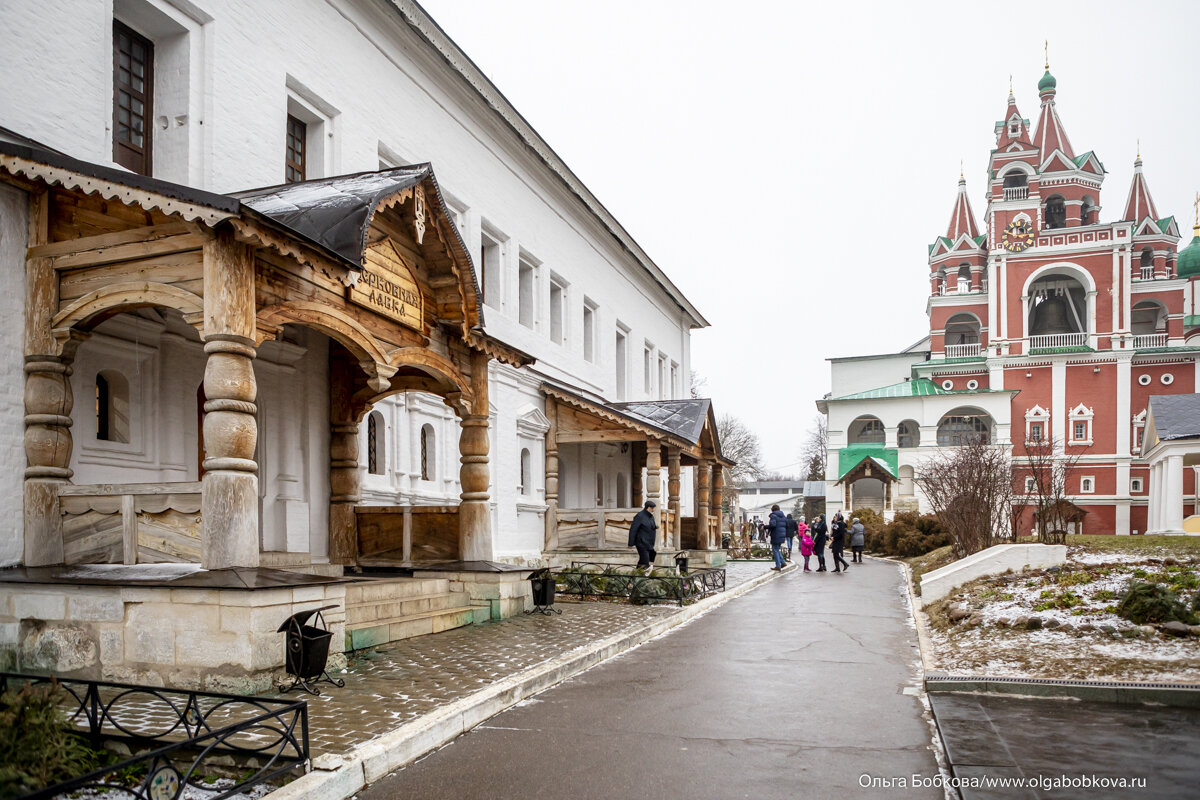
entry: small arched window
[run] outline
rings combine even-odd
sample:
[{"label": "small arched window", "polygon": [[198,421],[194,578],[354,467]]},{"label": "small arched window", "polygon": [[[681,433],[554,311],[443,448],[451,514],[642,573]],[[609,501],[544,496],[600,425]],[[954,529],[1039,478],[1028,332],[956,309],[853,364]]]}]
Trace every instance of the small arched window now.
[{"label": "small arched window", "polygon": [[531,456],[529,448],[522,448],[520,455],[520,472],[518,490],[520,494],[527,495],[531,493],[530,479],[531,475]]},{"label": "small arched window", "polygon": [[957,293],[966,293],[970,291],[971,285],[971,273],[969,265],[964,264],[958,268],[956,280]]},{"label": "small arched window", "polygon": [[906,420],[901,422],[898,428],[898,447],[903,448],[919,447],[920,443],[920,429],[916,422],[911,420]]},{"label": "small arched window", "polygon": [[382,415],[377,411],[373,411],[368,415],[367,434],[367,458],[369,474],[384,475],[386,465],[385,436],[386,427]]},{"label": "small arched window", "polygon": [[1140,278],[1145,279],[1150,279],[1154,277],[1153,254],[1152,248],[1146,247],[1141,251],[1140,258]]},{"label": "small arched window", "polygon": [[129,443],[129,391],[128,382],[122,374],[113,370],[104,370],[96,375],[95,388],[96,440],[124,443]]},{"label": "small arched window", "polygon": [[1066,211],[1064,198],[1059,195],[1055,195],[1047,200],[1045,208],[1045,224],[1046,228],[1051,229],[1062,228],[1066,226]]},{"label": "small arched window", "polygon": [[433,426],[426,424],[421,427],[420,440],[420,476],[422,481],[432,481],[436,472],[436,460],[435,437]]},{"label": "small arched window", "polygon": [[597,473],[596,478],[596,498],[595,505],[598,509],[604,507],[605,500],[604,485],[604,478],[602,474]]},{"label": "small arched window", "polygon": [[1090,197],[1085,196],[1082,201],[1080,209],[1080,225],[1090,225],[1093,203]]}]

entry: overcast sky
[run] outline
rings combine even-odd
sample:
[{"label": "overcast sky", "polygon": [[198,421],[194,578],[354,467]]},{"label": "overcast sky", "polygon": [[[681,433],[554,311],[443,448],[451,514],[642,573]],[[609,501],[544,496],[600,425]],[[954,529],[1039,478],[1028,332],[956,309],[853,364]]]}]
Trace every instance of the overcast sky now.
[{"label": "overcast sky", "polygon": [[705,377],[717,409],[741,416],[761,437],[767,466],[795,472],[801,440],[816,413],[814,401],[830,389],[828,357],[900,351],[926,332],[927,245],[948,226],[962,159],[976,217],[980,220],[994,121],[1003,117],[1011,72],[1019,110],[1036,125],[1044,39],[1050,41],[1050,67],[1058,82],[1057,108],[1076,152],[1094,150],[1108,171],[1100,200],[1104,222],[1122,216],[1139,136],[1145,172],[1160,215],[1175,214],[1187,242],[1191,237],[1194,195],[1200,184],[1200,2],[1075,2],[1007,6],[979,3],[795,2],[676,0],[422,0],[426,8],[705,315],[712,326],[693,335],[693,367]]}]

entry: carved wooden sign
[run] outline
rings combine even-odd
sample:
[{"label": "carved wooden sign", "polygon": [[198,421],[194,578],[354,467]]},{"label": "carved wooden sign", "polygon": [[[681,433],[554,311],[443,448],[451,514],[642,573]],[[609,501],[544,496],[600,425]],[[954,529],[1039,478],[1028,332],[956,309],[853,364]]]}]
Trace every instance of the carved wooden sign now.
[{"label": "carved wooden sign", "polygon": [[401,324],[418,330],[422,329],[423,311],[423,298],[411,270],[391,242],[386,240],[368,248],[365,254],[362,274],[357,283],[349,288],[350,301],[396,321]]}]

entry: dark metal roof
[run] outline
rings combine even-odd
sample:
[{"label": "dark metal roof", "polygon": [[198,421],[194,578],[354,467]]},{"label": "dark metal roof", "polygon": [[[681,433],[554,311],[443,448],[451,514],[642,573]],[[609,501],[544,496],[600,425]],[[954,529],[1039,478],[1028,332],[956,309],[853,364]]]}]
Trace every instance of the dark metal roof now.
[{"label": "dark metal roof", "polygon": [[23,159],[71,171],[83,175],[145,191],[190,204],[203,206],[230,213],[238,213],[241,204],[235,198],[145,176],[122,169],[103,166],[73,158],[36,141],[0,126],[0,154]]},{"label": "dark metal roof", "polygon": [[711,403],[709,399],[678,400],[645,401],[607,404],[613,409],[625,415],[689,441],[697,445],[706,420]]},{"label": "dark metal roof", "polygon": [[1155,432],[1160,440],[1171,440],[1200,438],[1200,393],[1159,396],[1152,396],[1149,401],[1151,415],[1153,419]]},{"label": "dark metal roof", "polygon": [[366,172],[281,185],[233,193],[248,207],[333,252],[350,263],[360,265],[370,222],[380,203],[388,197],[416,185],[432,174],[430,165],[426,163],[374,172]]}]

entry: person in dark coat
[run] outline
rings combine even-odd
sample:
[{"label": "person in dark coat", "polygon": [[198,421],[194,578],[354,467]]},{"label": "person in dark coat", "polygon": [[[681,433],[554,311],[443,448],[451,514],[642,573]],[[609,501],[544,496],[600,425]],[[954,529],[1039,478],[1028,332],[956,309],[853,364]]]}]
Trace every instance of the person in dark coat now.
[{"label": "person in dark coat", "polygon": [[798,522],[794,518],[792,514],[786,514],[787,534],[787,546],[788,560],[790,560],[792,553],[794,540],[799,534]]},{"label": "person in dark coat", "polygon": [[647,501],[641,511],[635,516],[630,528],[628,546],[634,546],[637,550],[639,559],[637,564],[638,568],[652,569],[657,554],[654,548],[657,540],[657,525],[653,512],[656,505],[653,501]]},{"label": "person in dark coat", "polygon": [[835,515],[831,525],[830,549],[834,559],[835,568],[833,572],[848,571],[849,564],[845,560],[843,555],[847,530],[845,519],[839,510]]},{"label": "person in dark coat", "polygon": [[818,561],[818,567],[817,572],[827,571],[825,557],[825,547],[828,540],[828,527],[824,515],[819,515],[810,530],[812,534],[813,542],[813,551]]},{"label": "person in dark coat", "polygon": [[787,541],[788,522],[786,516],[780,510],[778,505],[773,505],[767,526],[769,530],[773,556],[776,565],[772,570],[783,570],[785,563],[782,548]]}]

